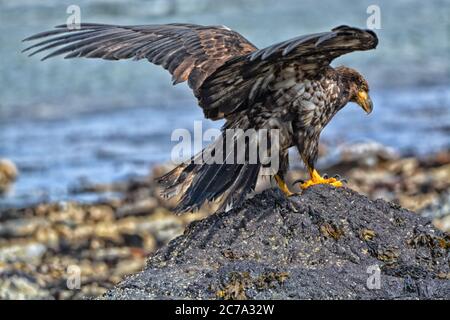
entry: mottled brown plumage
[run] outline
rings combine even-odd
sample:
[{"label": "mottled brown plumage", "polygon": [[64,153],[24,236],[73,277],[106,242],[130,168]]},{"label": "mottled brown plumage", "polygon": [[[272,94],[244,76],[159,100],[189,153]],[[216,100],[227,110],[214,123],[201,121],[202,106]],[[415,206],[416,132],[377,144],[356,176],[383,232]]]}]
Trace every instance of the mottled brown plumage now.
[{"label": "mottled brown plumage", "polygon": [[[319,137],[322,130],[337,112],[350,101],[358,103],[368,114],[372,109],[367,81],[356,71],[347,67],[332,68],[330,64],[333,59],[343,54],[358,50],[368,50],[376,47],[378,40],[374,32],[346,26],[337,27],[330,31],[297,37],[259,50],[241,35],[223,26],[203,26],[188,24],[149,25],[139,26],[120,26],[96,24],[81,24],[80,29],[69,29],[65,26],[59,26],[54,30],[38,34],[24,40],[32,40],[51,37],[24,50],[36,49],[31,55],[45,50],[56,49],[42,59],[64,54],[66,58],[82,57],[111,59],[146,59],[165,68],[172,74],[174,84],[187,80],[207,118],[214,120],[225,119],[224,129],[279,129],[280,137],[278,144],[280,159],[279,169],[274,174],[281,189],[290,194],[283,180],[288,167],[287,149],[296,146],[311,175],[311,179],[301,186],[306,188],[313,184],[324,183],[340,186],[340,180],[320,177],[313,167],[317,158]],[[250,163],[247,153],[244,163],[235,164],[200,163],[193,160],[211,158],[218,145],[217,141],[191,159],[190,163],[182,164],[161,178],[167,196],[182,194],[178,210],[185,211],[196,209],[206,201],[218,200],[223,205],[240,203],[255,186],[262,167],[260,159],[255,163]],[[243,134],[238,133],[230,139],[224,135],[218,140],[234,144]],[[225,157],[236,157],[233,152],[223,149]],[[276,140],[269,136],[271,142]],[[249,143],[260,143],[256,140]]]}]

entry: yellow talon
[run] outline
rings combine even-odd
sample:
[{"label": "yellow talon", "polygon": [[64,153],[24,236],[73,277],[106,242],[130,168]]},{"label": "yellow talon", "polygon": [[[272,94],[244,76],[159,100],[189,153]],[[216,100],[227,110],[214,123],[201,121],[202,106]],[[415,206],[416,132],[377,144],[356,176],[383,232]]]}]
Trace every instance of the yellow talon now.
[{"label": "yellow talon", "polygon": [[309,171],[311,172],[310,173],[311,179],[301,184],[300,186],[303,190],[313,185],[322,184],[327,184],[331,185],[335,187],[339,187],[343,186],[343,183],[335,178],[328,178],[326,179],[320,176],[320,174],[314,169]]},{"label": "yellow talon", "polygon": [[291,192],[287,186],[287,185],[283,179],[278,175],[275,175],[275,179],[281,191],[287,196],[292,196],[294,193]]}]

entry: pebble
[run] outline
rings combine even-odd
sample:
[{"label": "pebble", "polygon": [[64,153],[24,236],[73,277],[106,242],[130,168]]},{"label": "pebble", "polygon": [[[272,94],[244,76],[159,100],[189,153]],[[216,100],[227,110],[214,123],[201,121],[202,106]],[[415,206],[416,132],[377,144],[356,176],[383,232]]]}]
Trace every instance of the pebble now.
[{"label": "pebble", "polygon": [[19,300],[42,299],[50,299],[51,297],[48,291],[40,287],[37,283],[33,282],[26,278],[17,276],[16,275],[6,278],[0,278],[0,300]]},{"label": "pebble", "polygon": [[47,249],[46,246],[40,243],[30,243],[22,245],[18,244],[5,247],[0,247],[0,262],[7,263],[22,262],[26,262],[31,263],[39,261]]},{"label": "pebble", "polygon": [[10,160],[8,159],[0,158],[0,194],[7,191],[12,183],[17,179],[19,172],[16,165]]}]

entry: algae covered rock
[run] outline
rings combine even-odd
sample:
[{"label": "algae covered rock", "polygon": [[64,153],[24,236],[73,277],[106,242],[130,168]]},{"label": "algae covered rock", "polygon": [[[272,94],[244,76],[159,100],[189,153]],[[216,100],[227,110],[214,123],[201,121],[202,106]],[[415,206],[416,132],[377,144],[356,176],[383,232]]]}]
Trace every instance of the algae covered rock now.
[{"label": "algae covered rock", "polygon": [[449,236],[433,227],[431,221],[396,205],[380,200],[373,201],[347,188],[336,189],[328,186],[316,186],[308,189],[301,195],[287,199],[277,191],[268,190],[245,202],[241,207],[213,215],[200,221],[193,222],[182,235],[169,243],[148,260],[146,268],[141,272],[126,279],[104,295],[105,299],[321,299],[450,299]]}]

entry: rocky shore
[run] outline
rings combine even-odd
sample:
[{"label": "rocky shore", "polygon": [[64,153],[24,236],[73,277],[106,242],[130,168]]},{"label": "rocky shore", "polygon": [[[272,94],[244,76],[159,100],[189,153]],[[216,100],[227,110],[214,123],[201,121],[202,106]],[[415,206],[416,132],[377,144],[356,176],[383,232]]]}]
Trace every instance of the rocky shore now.
[{"label": "rocky shore", "polygon": [[[170,211],[171,204],[157,196],[152,177],[139,181],[131,181],[106,187],[123,191],[124,199],[92,204],[64,203],[41,204],[33,207],[0,211],[0,299],[75,299],[96,297],[102,294],[127,275],[141,270],[145,263],[146,257],[151,254],[174,238],[182,234],[186,226],[192,221],[207,216],[205,211],[176,217]],[[71,270],[78,270],[80,277],[80,288],[70,288]],[[107,186],[91,186],[99,189]]]},{"label": "rocky shore", "polygon": [[[153,177],[167,170],[165,166],[155,168],[148,177],[106,185],[84,185],[72,190],[73,193],[93,192],[97,193],[114,192],[121,195],[120,199],[100,201],[93,204],[84,204],[69,202],[44,204],[23,208],[0,210],[0,299],[34,298],[41,299],[70,299],[89,298],[101,296],[128,275],[140,271],[145,265],[146,258],[181,234],[192,221],[206,218],[214,207],[204,208],[199,212],[180,216],[173,215],[171,211],[175,203],[161,198]],[[342,152],[338,161],[332,162],[321,172],[337,173],[348,179],[348,187],[373,199],[381,198],[405,207],[430,220],[436,228],[446,232],[450,231],[450,151],[422,158],[400,157],[381,149],[373,148],[362,152]],[[72,288],[68,283],[72,276],[71,269],[74,265],[80,274],[80,288]],[[303,170],[293,170],[289,180],[300,178],[304,175]],[[269,282],[278,283],[275,278]],[[267,184],[261,188],[271,187]]]}]

